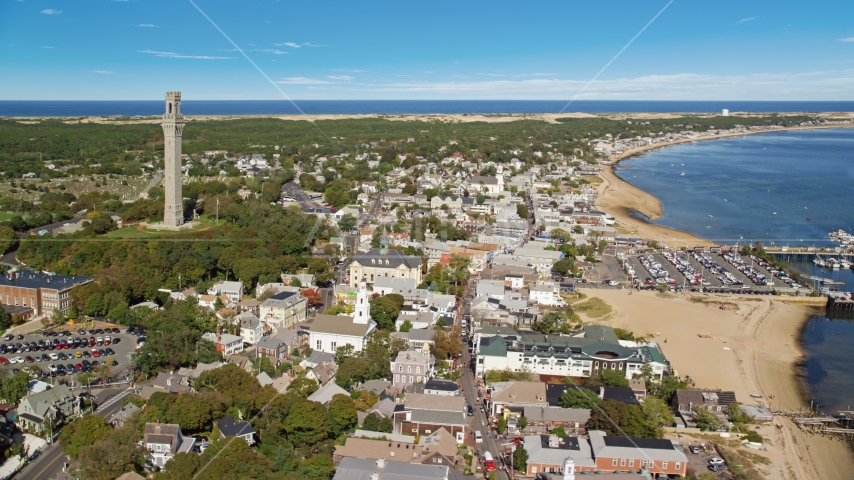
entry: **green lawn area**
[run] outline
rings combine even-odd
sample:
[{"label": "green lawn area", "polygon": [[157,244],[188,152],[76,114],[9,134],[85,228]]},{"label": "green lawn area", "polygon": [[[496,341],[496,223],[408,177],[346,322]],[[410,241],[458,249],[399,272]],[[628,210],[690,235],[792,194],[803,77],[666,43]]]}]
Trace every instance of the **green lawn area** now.
[{"label": "green lawn area", "polygon": [[[0,211],[0,222],[9,220],[15,216],[22,215],[24,214],[13,212],[4,212]],[[26,218],[26,216],[23,217]]]},{"label": "green lawn area", "polygon": [[[104,237],[115,239],[131,239],[148,238],[165,237],[173,235],[179,232],[167,230],[155,230],[147,228],[140,230],[135,226],[131,226],[107,233]],[[180,233],[205,230],[217,226],[227,223],[223,218],[217,223],[215,219],[205,215],[194,221],[199,224],[191,229],[181,230]]]}]

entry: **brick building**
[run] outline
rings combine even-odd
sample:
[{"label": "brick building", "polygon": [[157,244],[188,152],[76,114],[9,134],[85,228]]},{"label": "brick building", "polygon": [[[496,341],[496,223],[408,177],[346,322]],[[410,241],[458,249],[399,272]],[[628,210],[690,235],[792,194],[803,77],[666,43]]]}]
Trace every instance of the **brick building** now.
[{"label": "brick building", "polygon": [[93,282],[93,277],[56,275],[30,271],[15,271],[0,277],[0,304],[32,308],[36,316],[53,314],[53,310],[68,311],[72,302],[69,292],[75,287]]}]

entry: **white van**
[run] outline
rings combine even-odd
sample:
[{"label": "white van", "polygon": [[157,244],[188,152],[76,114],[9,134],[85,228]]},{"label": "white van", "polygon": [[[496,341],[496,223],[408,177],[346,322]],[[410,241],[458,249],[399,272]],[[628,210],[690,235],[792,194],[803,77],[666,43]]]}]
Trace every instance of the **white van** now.
[{"label": "white van", "polygon": [[483,439],[482,435],[480,431],[475,431],[475,442],[478,444],[483,443]]}]

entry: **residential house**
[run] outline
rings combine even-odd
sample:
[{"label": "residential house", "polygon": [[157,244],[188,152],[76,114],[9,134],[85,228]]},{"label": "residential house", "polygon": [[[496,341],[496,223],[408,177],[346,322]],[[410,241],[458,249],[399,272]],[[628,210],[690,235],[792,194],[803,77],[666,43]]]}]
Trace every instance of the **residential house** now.
[{"label": "residential house", "polygon": [[417,383],[424,383],[432,377],[432,372],[435,362],[435,358],[431,355],[428,347],[421,350],[409,350],[399,352],[396,358],[391,361],[391,370],[393,377],[392,386],[399,391],[402,391],[404,387]]},{"label": "residential house", "polygon": [[309,401],[317,402],[325,406],[329,404],[334,396],[339,394],[349,396],[349,392],[339,386],[334,382],[329,382],[307,397]]},{"label": "residential house", "polygon": [[405,339],[408,349],[418,350],[422,349],[425,345],[434,345],[434,338],[436,331],[432,329],[413,329],[408,332],[392,332],[390,336]]},{"label": "residential house", "polygon": [[259,316],[260,320],[276,329],[289,328],[306,319],[306,309],[307,301],[303,296],[296,292],[285,291],[274,294],[259,305]]},{"label": "residential house", "polygon": [[236,315],[235,319],[239,324],[241,336],[246,344],[256,344],[263,336],[264,331],[262,323],[254,314],[247,312]]},{"label": "residential house", "polygon": [[549,406],[546,397],[546,391],[544,382],[516,381],[509,382],[496,382],[491,384],[492,391],[488,398],[491,400],[489,406],[492,414],[499,414],[506,408],[513,408],[518,409],[533,406],[539,408]]},{"label": "residential house", "polygon": [[178,453],[189,453],[195,445],[195,441],[194,437],[184,437],[178,424],[163,424],[158,421],[157,423],[146,423],[145,428],[143,442],[143,446],[148,452],[149,461],[155,466],[161,468]]},{"label": "residential house", "polygon": [[317,381],[319,385],[323,386],[330,382],[335,376],[337,372],[337,365],[333,362],[322,362],[307,372],[306,373],[306,377]]},{"label": "residential house", "polygon": [[525,434],[547,434],[556,428],[561,427],[569,435],[582,435],[586,433],[586,426],[591,414],[589,409],[565,408],[549,406],[545,407],[527,406],[524,409],[524,416],[528,419],[528,424],[525,429]]},{"label": "residential house", "polygon": [[402,411],[394,412],[394,433],[417,435],[428,435],[443,427],[456,437],[458,444],[463,442],[467,421],[465,410],[466,402],[464,396],[443,396],[411,393],[406,396],[406,401]]},{"label": "residential house", "polygon": [[452,396],[460,394],[460,387],[454,381],[435,379],[430,379],[424,384],[423,393],[426,394],[433,395]]},{"label": "residential house", "polygon": [[45,420],[50,418],[50,424],[54,426],[61,420],[80,413],[80,401],[65,385],[59,385],[54,387],[25,397],[21,400],[17,410],[18,415],[16,423],[20,429],[37,432],[42,432],[47,426]]},{"label": "residential house", "polygon": [[129,403],[126,405],[124,405],[118,413],[112,414],[108,421],[112,425],[116,428],[120,428],[124,426],[125,422],[131,418],[135,414],[141,411],[140,407],[133,403]]},{"label": "residential house", "polygon": [[220,433],[223,437],[228,437],[230,436],[244,439],[250,446],[256,443],[254,437],[255,432],[254,429],[248,421],[235,421],[233,417],[227,416],[217,421],[217,425]]},{"label": "residential house", "polygon": [[281,339],[273,337],[264,337],[256,344],[257,354],[261,356],[268,358],[273,366],[277,367],[285,360],[289,353],[288,346]]},{"label": "residential house", "polygon": [[215,343],[216,349],[224,355],[234,355],[244,351],[243,337],[229,334],[221,334],[218,326],[216,333],[210,332],[205,333],[202,337]]},{"label": "residential house", "polygon": [[239,303],[243,298],[243,283],[240,281],[219,281],[212,286],[208,291],[208,294],[216,296],[224,295],[228,296],[232,303]]}]

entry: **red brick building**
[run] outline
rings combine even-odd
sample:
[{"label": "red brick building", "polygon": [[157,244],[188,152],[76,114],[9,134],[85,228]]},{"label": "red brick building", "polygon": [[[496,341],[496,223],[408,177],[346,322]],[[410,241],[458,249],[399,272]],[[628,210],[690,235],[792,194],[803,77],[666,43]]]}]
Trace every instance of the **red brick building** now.
[{"label": "red brick building", "polygon": [[93,277],[54,275],[31,271],[16,271],[0,277],[0,304],[18,306],[33,309],[36,316],[52,314],[55,309],[65,312],[70,309],[72,300],[69,293],[75,287],[93,282]]}]

